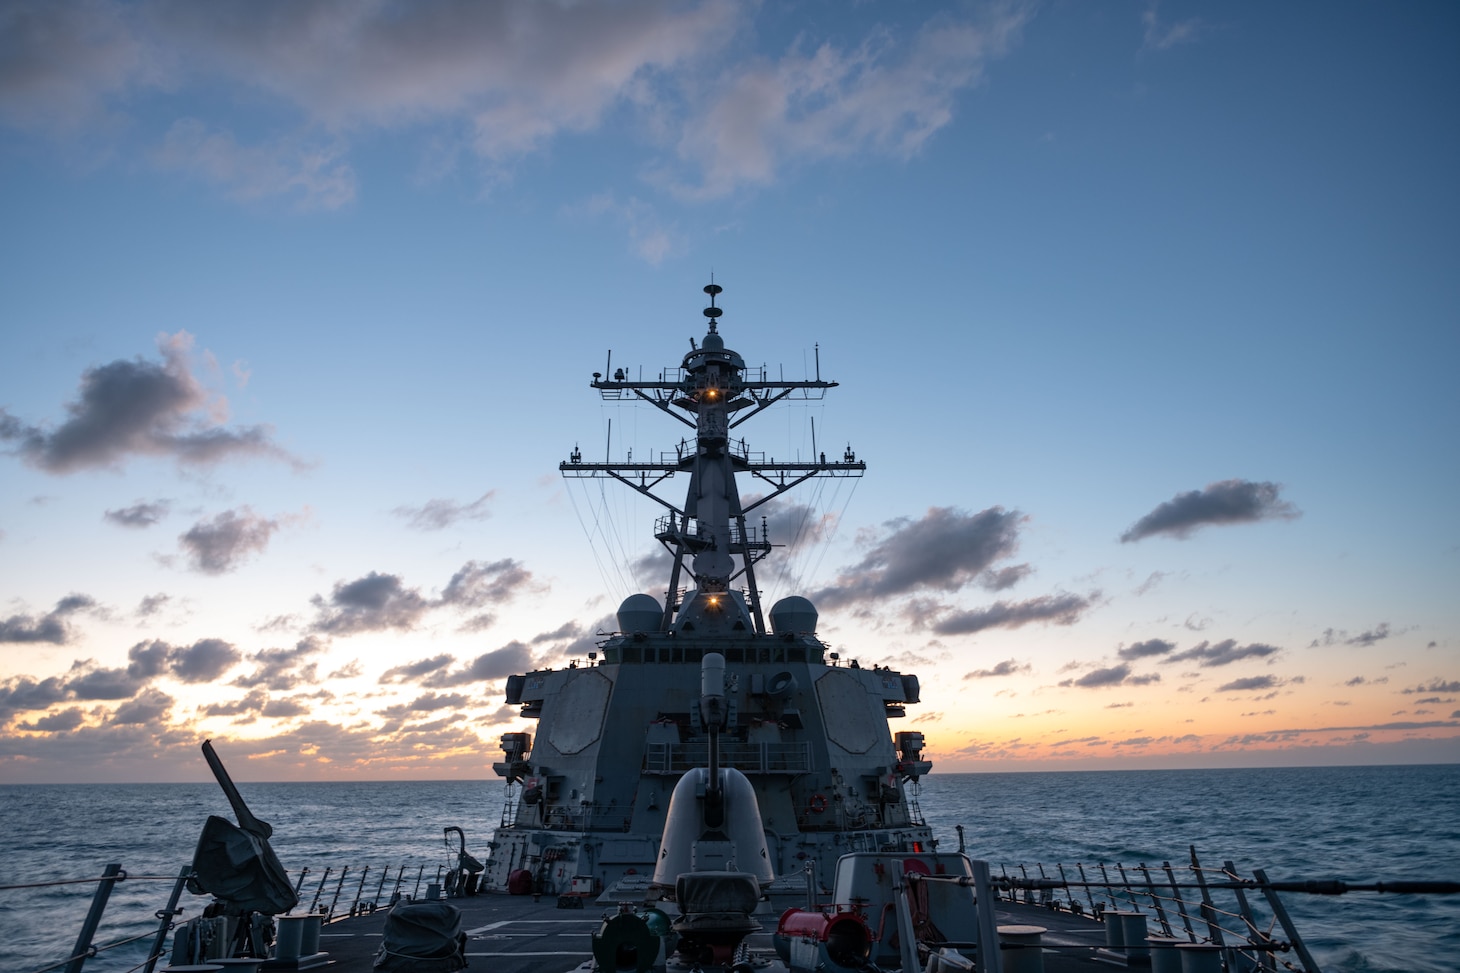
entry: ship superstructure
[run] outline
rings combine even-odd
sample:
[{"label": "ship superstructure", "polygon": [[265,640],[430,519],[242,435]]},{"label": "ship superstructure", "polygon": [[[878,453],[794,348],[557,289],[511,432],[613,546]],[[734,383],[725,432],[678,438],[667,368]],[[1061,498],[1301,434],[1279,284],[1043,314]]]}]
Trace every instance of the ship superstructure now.
[{"label": "ship superstructure", "polygon": [[[739,427],[779,402],[821,399],[835,381],[774,378],[727,347],[719,329],[721,286],[709,284],[708,331],[677,367],[666,368],[651,380],[630,377],[623,368],[593,375],[591,385],[606,400],[641,400],[684,424],[690,432],[675,450],[642,460],[590,462],[576,448],[560,468],[566,478],[609,477],[662,505],[653,534],[671,556],[670,576],[662,599],[643,592],[626,598],[617,612],[617,631],[606,636],[588,664],[533,671],[507,680],[507,702],[538,723],[535,732],[503,735],[504,758],[493,767],[508,783],[507,802],[482,879],[484,888],[554,894],[621,888],[629,894],[653,873],[670,795],[682,774],[707,762],[709,727],[700,707],[701,663],[710,652],[725,659],[727,713],[717,714],[720,760],[744,773],[756,791],[773,871],[795,884],[814,860],[819,884],[829,883],[837,857],[852,851],[931,851],[934,842],[916,804],[916,781],[930,769],[920,732],[892,732],[889,724],[920,698],[917,676],[840,660],[816,635],[818,612],[807,598],[792,595],[763,611],[755,567],[774,547],[761,506],[815,477],[860,477],[866,468],[849,447],[840,457],[785,461],[752,451]],[[689,478],[682,500],[669,499],[665,485],[677,476]],[[737,482],[747,477],[756,483],[755,499],[743,500]]]}]

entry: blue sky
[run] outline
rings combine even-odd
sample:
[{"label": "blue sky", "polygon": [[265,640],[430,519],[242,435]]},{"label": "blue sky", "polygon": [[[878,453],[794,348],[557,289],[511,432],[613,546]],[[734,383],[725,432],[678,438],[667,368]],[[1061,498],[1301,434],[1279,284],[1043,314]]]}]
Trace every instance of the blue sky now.
[{"label": "blue sky", "polygon": [[238,777],[482,777],[514,715],[499,704],[506,674],[581,658],[619,599],[666,582],[636,571],[656,510],[556,476],[569,451],[668,449],[682,432],[656,413],[604,405],[586,384],[607,359],[646,372],[675,364],[703,329],[701,285],[724,284],[722,333],[751,362],[842,382],[825,402],[765,416],[745,427],[753,447],[781,457],[850,444],[871,467],[865,480],[789,497],[777,517],[813,526],[769,589],[822,593],[822,636],[846,655],[919,673],[929,691],[909,717],[942,770],[1460,760],[1460,518],[1451,499],[1460,469],[1460,239],[1459,15],[1450,4],[458,3],[108,3],[0,4],[0,781],[202,778],[195,743],[213,735],[248,760]]}]

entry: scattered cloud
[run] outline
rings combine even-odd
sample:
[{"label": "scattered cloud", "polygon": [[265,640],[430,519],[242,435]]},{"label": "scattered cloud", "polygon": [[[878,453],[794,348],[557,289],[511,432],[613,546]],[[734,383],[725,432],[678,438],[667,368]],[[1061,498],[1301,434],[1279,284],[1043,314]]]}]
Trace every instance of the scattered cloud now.
[{"label": "scattered cloud", "polygon": [[149,618],[162,610],[171,600],[171,596],[163,593],[153,595],[144,596],[139,603],[135,613],[139,619]]},{"label": "scattered cloud", "polygon": [[955,96],[980,81],[986,63],[1007,51],[1029,14],[1027,9],[1004,7],[982,22],[961,22],[949,17],[932,18],[908,39],[887,28],[876,29],[855,45],[811,44],[800,38],[778,59],[755,60],[728,71],[721,86],[690,118],[679,141],[679,157],[699,171],[699,184],[678,186],[684,196],[717,197],[741,187],[770,184],[787,165],[822,159],[876,156],[909,159],[952,118]]},{"label": "scattered cloud", "polygon": [[1142,50],[1163,51],[1195,40],[1202,28],[1202,22],[1197,18],[1189,18],[1170,23],[1163,23],[1158,15],[1159,2],[1151,0],[1142,14],[1143,37]]},{"label": "scattered cloud", "polygon": [[1371,645],[1390,637],[1390,627],[1388,623],[1382,623],[1375,628],[1362,633],[1346,640],[1345,644],[1363,646]]},{"label": "scattered cloud", "polygon": [[1150,513],[1141,518],[1120,537],[1123,543],[1135,542],[1147,537],[1161,534],[1184,539],[1203,526],[1254,522],[1272,519],[1293,519],[1301,515],[1292,504],[1280,499],[1280,485],[1268,482],[1254,482],[1233,479],[1210,484],[1203,490],[1183,493],[1159,505]]},{"label": "scattered cloud", "polygon": [[134,698],[120,704],[112,714],[109,722],[115,725],[148,725],[164,722],[167,718],[174,702],[173,698],[159,690],[150,688],[141,692]]},{"label": "scattered cloud", "polygon": [[232,644],[220,639],[202,639],[187,647],[173,648],[169,654],[172,674],[185,683],[206,683],[219,678],[241,660],[242,655]]},{"label": "scattered cloud", "polygon": [[472,683],[498,680],[514,674],[529,671],[532,667],[532,654],[526,645],[517,641],[513,641],[499,649],[482,654],[461,668],[453,671],[437,668],[419,680],[423,686],[435,688],[455,687]]},{"label": "scattered cloud", "polygon": [[928,589],[952,592],[978,580],[994,563],[1013,554],[1017,547],[1019,525],[1026,519],[1018,512],[995,507],[971,515],[952,508],[932,508],[917,522],[903,517],[884,524],[881,534],[873,533],[864,541],[869,549],[860,562],[841,572],[835,583],[811,596],[812,601],[825,608],[886,599]]},{"label": "scattered cloud", "polygon": [[1233,680],[1218,687],[1215,692],[1243,692],[1273,689],[1285,685],[1284,681],[1272,675],[1261,675]]},{"label": "scattered cloud", "polygon": [[408,527],[424,531],[434,531],[446,529],[463,521],[488,519],[492,514],[488,504],[495,497],[495,491],[488,491],[474,501],[464,504],[448,499],[432,499],[419,507],[401,506],[394,508],[393,513],[406,520]]},{"label": "scattered cloud", "polygon": [[317,614],[311,628],[317,632],[336,635],[347,635],[361,632],[412,629],[432,611],[445,608],[476,612],[461,625],[462,631],[479,631],[490,626],[495,620],[495,613],[481,610],[507,603],[523,592],[544,590],[519,561],[509,558],[492,562],[468,561],[454,573],[437,599],[427,598],[419,589],[407,587],[399,576],[374,571],[353,581],[336,583],[330,597],[316,596],[311,599]]},{"label": "scattered cloud", "polygon": [[1168,655],[1163,661],[1170,663],[1182,661],[1196,661],[1201,667],[1220,667],[1246,658],[1267,658],[1275,655],[1281,651],[1278,647],[1258,643],[1254,643],[1239,647],[1234,640],[1228,639],[1218,643],[1202,642],[1188,650]]},{"label": "scattered cloud", "polygon": [[40,616],[21,614],[12,615],[0,621],[0,643],[44,643],[63,645],[70,641],[74,635],[67,619],[75,613],[96,608],[96,602],[87,595],[73,594],[60,600],[50,612]]},{"label": "scattered cloud", "polygon": [[436,656],[388,669],[380,677],[380,683],[414,682],[449,666],[454,660],[453,656],[444,653]]},{"label": "scattered cloud", "polygon": [[266,547],[272,535],[284,525],[286,519],[269,519],[256,514],[245,505],[237,510],[223,511],[209,520],[200,521],[178,537],[179,543],[193,569],[208,574],[217,575],[235,570],[252,554],[261,553]]},{"label": "scattered cloud", "polygon": [[1061,681],[1058,686],[1080,688],[1101,688],[1125,685],[1145,685],[1160,681],[1159,674],[1136,675],[1132,673],[1131,668],[1127,663],[1121,663],[1113,667],[1094,669],[1080,677]]},{"label": "scattered cloud", "polygon": [[533,576],[520,562],[510,558],[488,563],[473,560],[467,562],[450,579],[440,598],[440,604],[469,608],[478,608],[508,602],[524,591],[542,589],[534,583]]},{"label": "scattered cloud", "polygon": [[233,685],[247,689],[259,688],[273,692],[289,691],[301,685],[310,685],[317,682],[317,657],[323,653],[326,643],[310,636],[301,640],[290,648],[270,648],[248,655],[246,660],[254,664],[253,672],[234,678]]},{"label": "scattered cloud", "polygon": [[989,669],[977,670],[966,673],[963,677],[964,680],[975,679],[980,679],[1013,675],[1018,673],[1031,671],[1031,666],[1027,664],[1020,664],[1013,658],[1001,662]]},{"label": "scattered cloud", "polygon": [[1131,660],[1160,655],[1167,655],[1175,650],[1175,644],[1161,639],[1152,639],[1121,647],[1117,652],[1118,657],[1124,660]]},{"label": "scattered cloud", "polygon": [[[25,3],[0,10],[9,71],[0,92],[0,123],[60,139],[89,139],[98,160],[137,154],[159,170],[191,177],[241,202],[291,198],[304,208],[332,209],[352,204],[361,189],[352,156],[355,145],[383,132],[408,134],[419,148],[421,177],[437,180],[472,162],[488,189],[512,179],[514,169],[563,138],[612,128],[636,135],[640,157],[630,170],[653,188],[677,198],[707,199],[773,183],[787,171],[825,160],[913,157],[954,118],[958,98],[981,81],[987,66],[1013,47],[1033,8],[1023,4],[996,4],[971,17],[940,9],[909,24],[872,23],[856,34],[768,41],[758,6],[718,0],[665,4],[652,0],[627,0],[609,6],[517,0],[480,4],[453,0],[424,6],[290,5],[264,10],[95,0],[77,8]],[[639,257],[655,264],[681,249],[678,231],[635,195],[609,191],[589,204],[621,220]],[[260,130],[251,119],[221,123],[192,92],[218,90],[235,102],[281,105],[296,122],[293,128]]]},{"label": "scattered cloud", "polygon": [[164,456],[183,464],[204,466],[237,456],[265,456],[299,464],[275,443],[265,426],[226,429],[227,401],[220,395],[210,394],[194,376],[188,359],[193,343],[192,335],[183,331],[157,339],[163,361],[119,360],[84,371],[79,396],[65,407],[69,417],[53,430],[24,423],[0,408],[0,441],[13,443],[15,452],[31,465],[51,474],[67,474],[90,468],[120,468],[129,457]]},{"label": "scattered cloud", "polygon": [[241,144],[231,131],[213,128],[198,118],[182,118],[174,122],[150,157],[160,170],[185,174],[221,189],[226,197],[243,203],[279,197],[293,198],[300,209],[337,209],[355,201],[358,183],[353,168],[343,158],[346,150],[342,142],[295,135],[277,136],[255,144]]},{"label": "scattered cloud", "polygon": [[601,193],[592,197],[578,209],[590,216],[608,220],[620,227],[627,236],[632,250],[638,257],[651,266],[659,266],[669,257],[682,254],[687,251],[688,239],[673,222],[665,219],[653,204],[634,195],[620,200],[614,193]]},{"label": "scattered cloud", "polygon": [[399,576],[372,571],[368,575],[349,582],[336,583],[329,600],[317,595],[312,600],[319,614],[312,627],[314,631],[335,635],[348,635],[362,632],[411,629],[422,619],[432,605],[417,589],[406,588]]},{"label": "scattered cloud", "polygon": [[1361,646],[1367,646],[1389,638],[1392,633],[1389,623],[1385,622],[1378,625],[1374,628],[1351,637],[1347,631],[1330,628],[1325,629],[1321,636],[1311,641],[1308,647],[1313,648],[1341,644]]},{"label": "scattered cloud", "polygon": [[140,501],[129,507],[104,511],[104,520],[123,527],[144,529],[160,522],[170,510],[170,500],[159,500],[151,502]]},{"label": "scattered cloud", "polygon": [[1444,693],[1460,693],[1460,680],[1445,681],[1437,678],[1414,688],[1407,688],[1399,691],[1403,694]]},{"label": "scattered cloud", "polygon": [[932,630],[939,635],[970,634],[992,628],[1018,628],[1031,623],[1042,623],[1068,626],[1078,621],[1099,596],[1099,592],[1093,592],[1087,597],[1068,594],[1043,596],[1020,602],[999,601],[985,608],[967,611],[950,612],[933,623]]},{"label": "scattered cloud", "polygon": [[[169,706],[172,700],[149,685],[154,679],[165,676],[186,683],[198,684],[216,680],[240,660],[241,654],[229,643],[216,639],[202,639],[188,646],[175,646],[160,640],[139,642],[129,648],[125,667],[98,667],[91,659],[74,662],[66,675],[38,681],[23,676],[9,679],[0,691],[0,723],[17,712],[43,709],[65,701],[87,701],[140,700],[137,707],[154,705],[165,698]],[[135,708],[127,712],[134,715],[144,710]]]}]

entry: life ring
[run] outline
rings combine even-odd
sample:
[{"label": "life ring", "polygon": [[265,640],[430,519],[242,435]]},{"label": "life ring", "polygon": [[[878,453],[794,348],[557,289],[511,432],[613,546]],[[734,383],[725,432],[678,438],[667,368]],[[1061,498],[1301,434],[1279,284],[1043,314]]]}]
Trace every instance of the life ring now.
[{"label": "life ring", "polygon": [[812,796],[808,803],[808,808],[811,813],[818,814],[824,813],[827,807],[827,800],[823,794],[817,793]]}]

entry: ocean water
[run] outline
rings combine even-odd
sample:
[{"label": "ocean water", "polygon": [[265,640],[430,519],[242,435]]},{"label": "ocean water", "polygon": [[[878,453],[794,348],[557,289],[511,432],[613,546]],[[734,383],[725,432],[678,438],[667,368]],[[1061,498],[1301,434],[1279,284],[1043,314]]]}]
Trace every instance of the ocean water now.
[{"label": "ocean water", "polygon": [[[1186,864],[1192,844],[1209,867],[1231,858],[1243,874],[1262,867],[1273,880],[1336,878],[1355,883],[1407,879],[1460,881],[1460,765],[1388,767],[930,775],[919,788],[920,808],[948,851],[958,847],[955,827],[962,824],[968,854],[995,863],[1059,863]],[[232,815],[220,789],[212,785],[0,785],[0,887],[100,875],[107,862],[119,862],[131,877],[115,887],[98,944],[141,935],[146,938],[87,961],[88,973],[124,973],[143,961],[176,874],[188,863],[207,814]],[[400,875],[407,893],[455,859],[443,839],[443,827],[465,828],[468,850],[481,857],[502,812],[503,785],[482,781],[240,784],[252,811],[275,827],[273,846],[293,878],[306,867],[302,897],[352,901],[360,889],[370,898],[388,868],[387,893]],[[1460,896],[1406,896],[1352,892],[1342,897],[1283,896],[1300,932],[1326,973],[1460,971]],[[0,890],[0,969],[27,973],[68,957],[93,894],[92,884]],[[184,918],[195,915],[204,900],[183,893]]]}]

